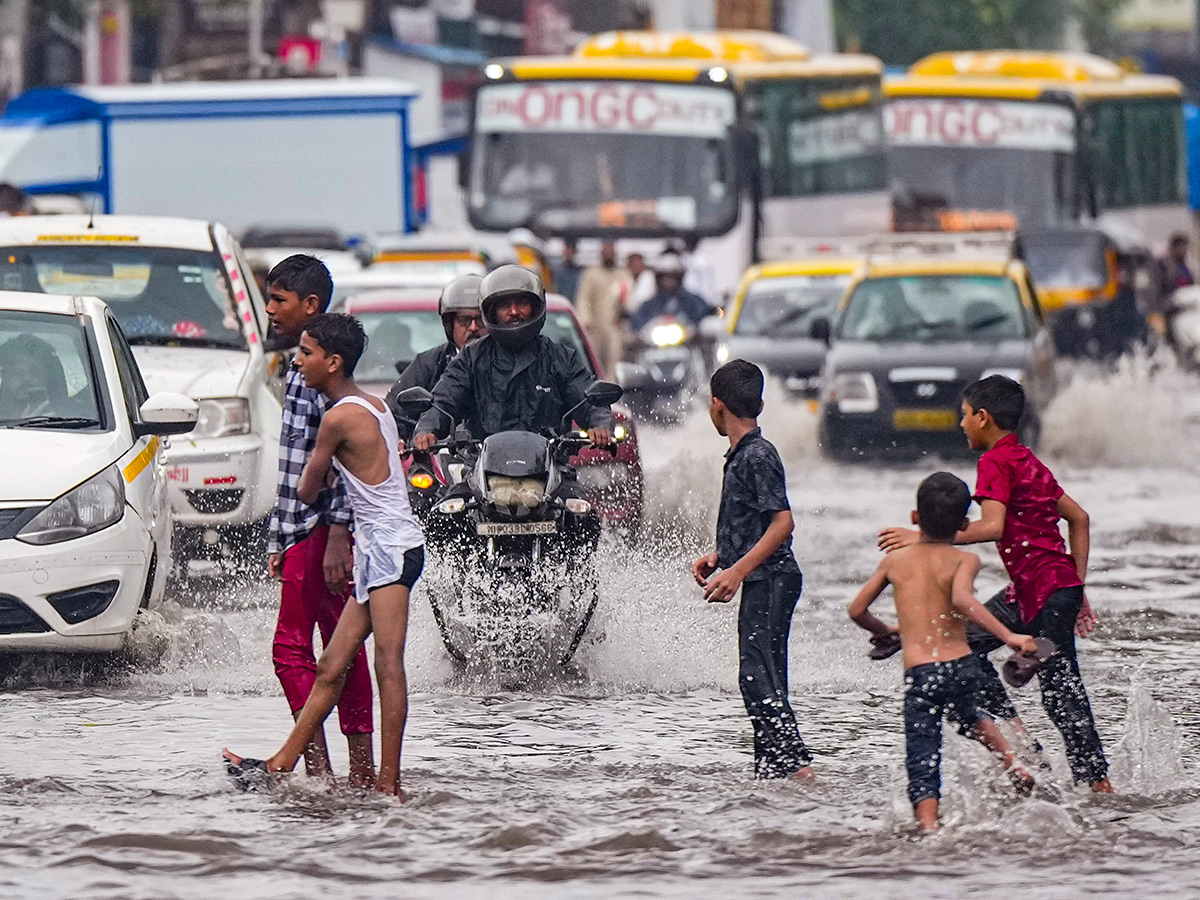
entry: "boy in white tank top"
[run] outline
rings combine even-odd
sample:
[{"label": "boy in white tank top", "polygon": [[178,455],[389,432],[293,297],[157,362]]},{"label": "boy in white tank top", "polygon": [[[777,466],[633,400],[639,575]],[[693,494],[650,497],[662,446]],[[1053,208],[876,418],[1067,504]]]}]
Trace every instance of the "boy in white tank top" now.
[{"label": "boy in white tank top", "polygon": [[422,533],[409,505],[406,484],[398,453],[399,439],[394,419],[382,401],[362,391],[351,376],[367,342],[361,324],[349,315],[327,314],[313,319],[302,336],[294,364],[308,385],[335,402],[322,419],[315,450],[303,469],[298,490],[301,501],[310,502],[317,496],[335,466],[343,477],[355,520],[355,603],[347,603],[319,662],[315,684],[284,746],[268,760],[251,760],[223,750],[229,772],[245,784],[254,773],[292,771],[315,729],[323,723],[340,696],[346,673],[358,649],[372,633],[375,639],[375,669],[381,708],[381,753],[375,790],[402,797],[400,773],[401,743],[407,715],[407,687],[403,660],[410,591],[422,571],[424,558]]}]

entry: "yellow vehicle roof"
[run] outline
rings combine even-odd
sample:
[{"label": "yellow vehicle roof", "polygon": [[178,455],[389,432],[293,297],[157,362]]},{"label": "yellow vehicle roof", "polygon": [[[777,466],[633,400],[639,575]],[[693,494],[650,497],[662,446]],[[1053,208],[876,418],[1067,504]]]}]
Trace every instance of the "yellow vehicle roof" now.
[{"label": "yellow vehicle roof", "polygon": [[499,61],[519,79],[618,79],[623,78],[688,82],[714,66],[725,67],[735,80],[881,74],[883,65],[876,57],[859,54],[812,54],[804,45],[777,33],[751,30],[721,30],[712,32],[615,31],[596,35],[580,44],[570,57],[525,57]]},{"label": "yellow vehicle roof", "polygon": [[1015,99],[1037,99],[1047,91],[1067,92],[1082,100],[1127,96],[1181,96],[1182,86],[1174,78],[1130,73],[1108,60],[1089,54],[1004,50],[998,51],[947,52],[933,54],[915,63],[906,74],[887,76],[884,80],[885,95],[889,97],[920,96],[982,96]]},{"label": "yellow vehicle roof", "polygon": [[868,261],[864,267],[862,280],[891,277],[952,275],[973,276],[1007,276],[1012,260],[982,259],[885,259],[887,260]]},{"label": "yellow vehicle roof", "polygon": [[735,329],[747,293],[751,284],[764,279],[808,276],[813,277],[836,277],[853,275],[863,264],[862,258],[838,256],[815,256],[788,260],[774,261],[753,265],[746,269],[740,281],[728,319],[727,330],[731,332]]}]

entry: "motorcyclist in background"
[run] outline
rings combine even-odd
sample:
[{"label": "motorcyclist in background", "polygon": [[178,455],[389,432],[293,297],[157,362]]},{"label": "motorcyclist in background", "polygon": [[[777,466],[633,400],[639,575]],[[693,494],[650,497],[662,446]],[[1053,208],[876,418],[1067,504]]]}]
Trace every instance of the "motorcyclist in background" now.
[{"label": "motorcyclist in background", "polygon": [[467,346],[451,361],[433,391],[433,407],[420,417],[412,444],[419,450],[426,451],[456,423],[465,423],[470,434],[479,440],[502,431],[558,432],[563,416],[578,406],[573,419],[586,430],[593,446],[610,446],[613,442],[614,419],[610,409],[586,403],[584,393],[595,377],[575,350],[541,335],[546,315],[545,289],[537,275],[519,266],[505,265],[484,276],[480,285],[480,309],[489,337]]},{"label": "motorcyclist in background", "polygon": [[693,326],[698,326],[701,320],[714,313],[715,309],[701,297],[683,288],[684,266],[679,257],[673,254],[667,254],[659,259],[656,267],[658,292],[633,312],[628,321],[629,328],[635,334],[650,321],[661,316],[676,315],[690,320]]},{"label": "motorcyclist in background", "polygon": [[423,387],[432,392],[450,362],[467,346],[488,333],[480,309],[480,286],[483,276],[476,274],[467,274],[455,278],[444,287],[439,299],[438,310],[447,338],[447,343],[419,353],[400,376],[387,395],[386,402],[396,420],[402,440],[410,440],[415,422],[405,417],[396,400],[398,393],[410,387]]}]

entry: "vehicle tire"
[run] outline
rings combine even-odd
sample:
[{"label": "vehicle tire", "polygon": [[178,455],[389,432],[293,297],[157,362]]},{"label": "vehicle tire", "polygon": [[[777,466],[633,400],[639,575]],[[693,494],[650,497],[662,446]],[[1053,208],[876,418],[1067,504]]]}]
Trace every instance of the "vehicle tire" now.
[{"label": "vehicle tire", "polygon": [[819,444],[822,454],[828,459],[839,462],[851,462],[860,460],[862,456],[861,451],[850,443],[844,434],[835,426],[831,426],[827,421],[822,421],[819,432]]}]

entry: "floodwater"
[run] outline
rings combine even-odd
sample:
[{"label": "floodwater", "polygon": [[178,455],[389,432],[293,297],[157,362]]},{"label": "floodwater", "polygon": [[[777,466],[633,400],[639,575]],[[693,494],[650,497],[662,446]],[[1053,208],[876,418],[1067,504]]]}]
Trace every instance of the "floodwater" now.
[{"label": "floodwater", "polygon": [[[220,764],[219,747],[265,756],[291,724],[269,662],[275,593],[270,586],[230,586],[211,599],[180,596],[138,632],[136,665],[100,667],[76,659],[10,661],[0,676],[0,898],[346,898],[795,896],[808,898],[1070,896],[1189,898],[1200,895],[1200,648],[1200,381],[1138,361],[1109,376],[1079,370],[1048,418],[1045,453],[1065,487],[1093,515],[1091,598],[1103,624],[1080,652],[1117,794],[1101,798],[1070,788],[1060,744],[1030,686],[1016,700],[1054,760],[1046,791],[1035,799],[1015,799],[980,748],[948,734],[943,832],[917,839],[904,796],[900,663],[868,661],[866,638],[845,618],[844,607],[877,560],[872,536],[881,525],[905,523],[917,482],[937,461],[895,468],[832,465],[817,458],[811,416],[772,397],[764,429],[785,453],[805,586],[791,638],[791,694],[806,739],[817,754],[815,786],[752,781],[750,732],[736,689],[735,608],[703,603],[686,568],[709,540],[723,447],[702,416],[669,433],[644,435],[654,511],[646,543],[630,557],[612,547],[600,614],[572,672],[513,691],[457,672],[441,649],[427,604],[415,601],[409,654],[412,706],[403,758],[407,805],[294,777],[271,793],[237,793]],[[994,551],[986,549],[978,588],[984,596],[1004,583]],[[330,725],[336,763],[345,771],[344,741]],[[970,480],[970,459],[944,464]]]}]

